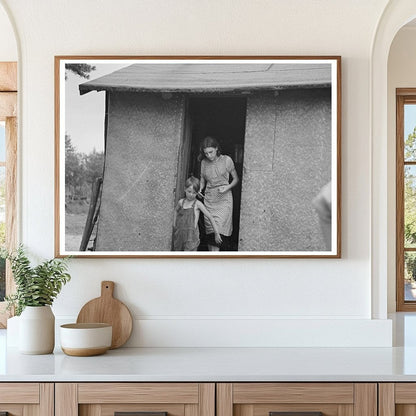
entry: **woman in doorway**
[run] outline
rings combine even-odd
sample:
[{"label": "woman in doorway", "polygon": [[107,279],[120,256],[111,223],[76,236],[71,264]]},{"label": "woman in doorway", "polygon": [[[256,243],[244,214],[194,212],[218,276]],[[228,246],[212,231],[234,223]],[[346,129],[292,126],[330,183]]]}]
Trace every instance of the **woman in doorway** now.
[{"label": "woman in doorway", "polygon": [[[200,194],[205,190],[204,201],[205,206],[215,220],[221,234],[222,244],[217,244],[215,240],[215,235],[211,223],[208,218],[204,217],[205,228],[208,241],[208,251],[228,250],[229,246],[229,240],[232,233],[233,198],[231,189],[236,186],[239,180],[233,161],[229,156],[221,154],[221,150],[218,142],[214,137],[207,136],[202,142],[200,148],[201,171],[200,186]],[[230,175],[232,179],[230,183]]]}]

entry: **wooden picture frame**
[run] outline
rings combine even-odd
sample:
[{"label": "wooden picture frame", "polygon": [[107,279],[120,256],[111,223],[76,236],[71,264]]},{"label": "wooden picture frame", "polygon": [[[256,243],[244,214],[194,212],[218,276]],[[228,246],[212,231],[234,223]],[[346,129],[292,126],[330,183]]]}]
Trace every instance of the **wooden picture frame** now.
[{"label": "wooden picture frame", "polygon": [[[55,211],[55,256],[98,257],[235,258],[247,257],[306,258],[339,258],[341,254],[341,58],[337,56],[138,56],[55,56],[55,142],[56,154]],[[202,196],[185,198],[185,186],[199,187],[185,180],[192,176],[203,181]],[[193,219],[184,219],[188,232],[180,227],[177,217],[187,212]],[[218,235],[210,233],[213,220],[222,241],[219,251],[215,247]],[[205,151],[214,149],[213,160]]]}]

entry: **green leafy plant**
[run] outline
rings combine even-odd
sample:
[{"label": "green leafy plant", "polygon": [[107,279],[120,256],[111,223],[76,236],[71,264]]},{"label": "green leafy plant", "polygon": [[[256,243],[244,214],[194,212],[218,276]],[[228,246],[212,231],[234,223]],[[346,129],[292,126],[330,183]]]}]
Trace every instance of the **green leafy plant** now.
[{"label": "green leafy plant", "polygon": [[11,252],[3,251],[2,256],[10,261],[11,268],[16,286],[16,293],[6,296],[7,310],[14,310],[15,315],[20,315],[26,306],[40,306],[51,305],[63,287],[71,278],[68,272],[68,258],[47,260],[36,266],[32,266],[23,246],[19,246],[17,249]]}]

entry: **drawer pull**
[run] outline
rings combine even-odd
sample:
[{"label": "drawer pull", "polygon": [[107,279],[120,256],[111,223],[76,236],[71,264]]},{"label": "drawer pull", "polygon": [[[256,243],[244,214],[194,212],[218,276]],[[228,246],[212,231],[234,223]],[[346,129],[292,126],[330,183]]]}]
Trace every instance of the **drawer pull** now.
[{"label": "drawer pull", "polygon": [[144,411],[140,411],[134,412],[135,411],[131,412],[116,412],[115,411],[114,416],[167,416],[168,412],[160,412]]},{"label": "drawer pull", "polygon": [[269,412],[269,416],[323,416],[323,413],[321,412],[317,412],[311,411],[313,412],[292,411],[294,412],[288,411],[284,411],[286,412]]}]

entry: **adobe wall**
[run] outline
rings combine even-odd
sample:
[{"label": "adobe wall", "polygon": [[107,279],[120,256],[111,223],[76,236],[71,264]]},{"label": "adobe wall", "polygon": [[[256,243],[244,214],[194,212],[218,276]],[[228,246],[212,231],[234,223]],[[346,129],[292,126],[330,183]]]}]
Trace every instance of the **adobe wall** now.
[{"label": "adobe wall", "polygon": [[239,251],[325,251],[317,216],[311,202],[322,186],[331,179],[331,112],[330,89],[310,89],[308,90],[290,90],[282,91],[277,95],[270,93],[257,94],[248,99],[241,209]]},{"label": "adobe wall", "polygon": [[162,251],[171,249],[171,238],[174,203],[174,193],[178,160],[178,150],[182,135],[184,108],[184,99],[180,95],[165,99],[159,94],[116,93],[109,93],[106,153],[103,187],[96,251]]}]

